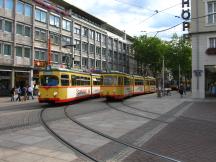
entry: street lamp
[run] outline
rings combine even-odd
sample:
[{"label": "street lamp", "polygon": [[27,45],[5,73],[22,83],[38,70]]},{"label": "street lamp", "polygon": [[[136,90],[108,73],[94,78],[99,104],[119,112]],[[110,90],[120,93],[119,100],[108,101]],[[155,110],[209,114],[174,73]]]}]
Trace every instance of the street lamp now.
[{"label": "street lamp", "polygon": [[73,60],[74,62],[74,47],[76,47],[76,45],[74,44],[69,44],[61,46],[64,48],[68,47],[72,47],[72,59],[70,54],[69,58],[67,55],[67,68],[69,68],[73,67],[73,62],[74,64]]}]

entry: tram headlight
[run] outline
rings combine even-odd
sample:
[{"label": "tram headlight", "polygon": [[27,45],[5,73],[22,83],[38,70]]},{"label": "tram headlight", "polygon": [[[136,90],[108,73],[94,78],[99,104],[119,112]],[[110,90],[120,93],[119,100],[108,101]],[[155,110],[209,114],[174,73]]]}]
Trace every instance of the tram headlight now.
[{"label": "tram headlight", "polygon": [[40,93],[39,91],[38,94],[39,98],[41,94]]},{"label": "tram headlight", "polygon": [[58,92],[54,92],[53,95],[55,98],[58,94]]}]

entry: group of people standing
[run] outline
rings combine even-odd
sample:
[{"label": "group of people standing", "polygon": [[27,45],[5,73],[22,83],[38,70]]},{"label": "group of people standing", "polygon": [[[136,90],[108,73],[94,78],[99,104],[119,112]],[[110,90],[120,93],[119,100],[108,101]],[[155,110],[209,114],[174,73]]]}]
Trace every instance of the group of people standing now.
[{"label": "group of people standing", "polygon": [[25,101],[30,99],[30,97],[33,101],[34,97],[33,92],[33,87],[32,87],[28,85],[29,86],[23,86],[13,87],[10,92],[11,96],[11,102],[16,101]]}]

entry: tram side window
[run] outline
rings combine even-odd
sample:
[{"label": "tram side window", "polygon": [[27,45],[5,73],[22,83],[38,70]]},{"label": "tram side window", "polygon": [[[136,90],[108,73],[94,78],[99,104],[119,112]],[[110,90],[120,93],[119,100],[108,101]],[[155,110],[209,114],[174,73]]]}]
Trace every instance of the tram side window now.
[{"label": "tram side window", "polygon": [[123,77],[118,77],[118,85],[123,85]]},{"label": "tram side window", "polygon": [[150,85],[155,85],[156,84],[155,81],[150,81]]},{"label": "tram side window", "polygon": [[124,85],[130,85],[130,79],[126,77],[124,77]]},{"label": "tram side window", "polygon": [[149,81],[147,80],[145,80],[144,85],[149,85]]},{"label": "tram side window", "polygon": [[89,86],[90,84],[90,78],[88,77],[84,77],[84,84],[82,85]]},{"label": "tram side window", "polygon": [[117,85],[118,81],[117,83],[117,77],[115,76],[104,76],[103,79],[103,85]]},{"label": "tram side window", "polygon": [[77,76],[73,75],[71,77],[71,85],[73,86],[77,85]]},{"label": "tram side window", "polygon": [[61,75],[61,85],[64,86],[69,86],[69,75]]},{"label": "tram side window", "polygon": [[136,79],[135,81],[135,85],[143,85],[143,80]]},{"label": "tram side window", "polygon": [[59,82],[58,77],[56,76],[49,75],[45,76],[41,76],[41,80],[40,83],[41,81],[41,86],[57,86]]},{"label": "tram side window", "polygon": [[101,81],[101,79],[99,78],[93,78],[93,85],[100,85]]}]

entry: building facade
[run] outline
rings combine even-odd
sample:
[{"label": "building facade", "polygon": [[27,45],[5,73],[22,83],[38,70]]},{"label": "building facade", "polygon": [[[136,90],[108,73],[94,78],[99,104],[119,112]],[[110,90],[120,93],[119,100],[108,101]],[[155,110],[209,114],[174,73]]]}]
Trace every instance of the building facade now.
[{"label": "building facade", "polygon": [[203,98],[211,96],[216,96],[216,0],[191,0],[191,6],[192,18],[191,25],[192,45],[192,82],[192,94],[194,98]]},{"label": "building facade", "polygon": [[[47,65],[49,59],[52,65],[63,67],[68,66],[75,68],[90,70],[114,70],[133,74],[136,73],[136,65],[131,47],[133,38],[128,35],[124,32],[95,17],[80,9],[61,0],[0,0],[0,96],[8,94],[11,87],[30,84],[31,86],[34,82],[38,82],[38,70]],[[51,49],[50,56],[48,50]]]}]

